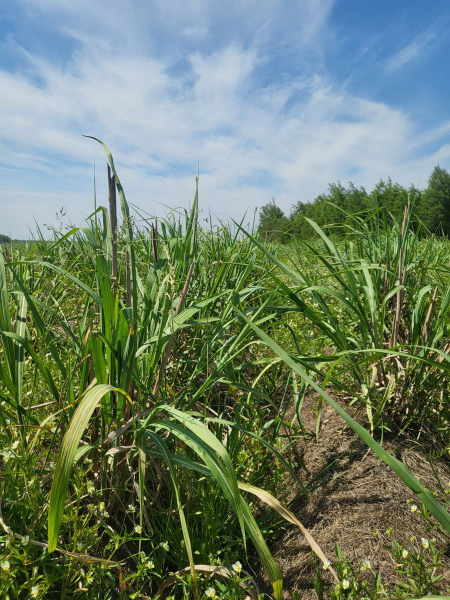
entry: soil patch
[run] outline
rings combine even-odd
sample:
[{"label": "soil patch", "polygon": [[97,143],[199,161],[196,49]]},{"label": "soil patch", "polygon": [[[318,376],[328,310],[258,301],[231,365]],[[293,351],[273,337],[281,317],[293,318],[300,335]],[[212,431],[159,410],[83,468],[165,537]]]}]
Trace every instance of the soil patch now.
[{"label": "soil patch", "polygon": [[[284,500],[297,517],[309,530],[330,560],[335,560],[335,543],[339,544],[344,555],[360,566],[363,560],[369,559],[374,571],[381,571],[383,582],[394,582],[398,577],[395,573],[395,566],[384,546],[389,541],[388,530],[393,529],[392,538],[411,548],[410,536],[417,539],[435,537],[437,548],[447,552],[442,590],[450,587],[450,555],[449,538],[440,535],[430,534],[421,516],[412,512],[407,500],[414,495],[389,468],[385,463],[379,460],[342,420],[332,408],[324,403],[318,444],[311,438],[300,441],[296,448],[309,472],[298,471],[303,483],[313,490],[308,500],[292,495]],[[291,591],[296,590],[303,599],[317,598],[312,582],[315,576],[314,562],[308,545],[298,528],[291,527],[273,546],[272,550],[284,576],[285,598],[291,598]],[[414,440],[392,438],[383,442],[386,449],[404,463],[429,490],[439,490],[438,477],[444,487],[449,487],[450,467],[444,460],[434,460],[432,468],[422,449]],[[304,426],[308,432],[315,430],[318,396],[314,394],[305,399],[302,413]],[[324,574],[324,578],[332,582],[331,574]]]}]

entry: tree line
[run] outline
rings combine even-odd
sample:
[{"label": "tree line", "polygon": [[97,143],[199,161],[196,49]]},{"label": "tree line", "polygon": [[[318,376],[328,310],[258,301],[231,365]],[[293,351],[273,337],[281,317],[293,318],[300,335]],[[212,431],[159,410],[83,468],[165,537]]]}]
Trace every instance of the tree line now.
[{"label": "tree line", "polygon": [[19,243],[23,243],[29,241],[29,240],[12,239],[8,236],[0,233],[0,244],[9,244],[13,242]]},{"label": "tree line", "polygon": [[328,193],[321,194],[312,202],[297,202],[292,206],[289,216],[286,216],[273,198],[260,209],[259,222],[259,233],[264,239],[285,242],[292,238],[307,239],[312,236],[313,231],[305,217],[317,222],[322,228],[333,224],[333,230],[338,234],[344,232],[344,224],[350,215],[363,215],[384,208],[383,214],[387,214],[390,220],[402,221],[405,205],[410,204],[412,208],[413,221],[422,227],[423,231],[446,236],[450,236],[450,173],[437,165],[431,174],[426,189],[421,190],[411,185],[408,189],[394,182],[390,178],[386,181],[381,180],[369,193],[363,187],[357,188],[351,183],[346,188],[340,182],[329,185]]}]

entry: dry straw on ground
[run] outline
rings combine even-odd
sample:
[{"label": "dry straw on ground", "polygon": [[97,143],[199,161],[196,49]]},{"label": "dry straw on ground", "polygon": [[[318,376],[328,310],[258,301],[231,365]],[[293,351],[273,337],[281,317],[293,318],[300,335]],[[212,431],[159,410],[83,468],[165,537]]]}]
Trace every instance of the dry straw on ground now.
[{"label": "dry straw on ground", "polygon": [[[389,468],[386,464],[379,460],[349,428],[343,428],[344,423],[331,407],[324,405],[319,440],[317,444],[310,438],[300,442],[297,447],[309,472],[303,470],[299,473],[305,484],[316,481],[317,490],[313,491],[307,501],[292,496],[285,499],[296,516],[311,533],[327,556],[335,557],[334,548],[338,542],[344,555],[353,560],[358,567],[366,558],[370,560],[373,570],[381,570],[383,582],[394,582],[396,578],[394,565],[384,546],[389,541],[386,532],[389,528],[393,529],[392,538],[408,544],[410,536],[429,537],[424,520],[417,514],[412,513],[407,501],[412,493]],[[304,599],[317,598],[312,582],[315,576],[314,564],[309,547],[299,530],[293,527],[286,531],[273,547],[274,555],[284,575],[285,598],[291,598],[290,592],[296,589]],[[386,449],[406,464],[425,486],[432,490],[438,489],[438,485],[432,468],[424,455],[423,449],[410,440],[392,438],[385,441]],[[316,417],[313,410],[317,403],[317,397],[311,396],[305,400],[302,412],[306,431],[314,431]],[[446,539],[436,534],[436,547],[446,551],[443,588],[450,586],[450,548]],[[450,467],[442,459],[433,461],[433,468],[443,484],[447,486],[450,480]],[[332,578],[325,574],[324,578],[332,582]]]}]

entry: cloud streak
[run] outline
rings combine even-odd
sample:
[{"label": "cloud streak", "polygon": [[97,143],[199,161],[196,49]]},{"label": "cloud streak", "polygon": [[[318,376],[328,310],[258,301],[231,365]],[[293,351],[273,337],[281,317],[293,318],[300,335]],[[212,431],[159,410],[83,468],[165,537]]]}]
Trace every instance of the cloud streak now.
[{"label": "cloud streak", "polygon": [[416,59],[422,58],[425,52],[436,37],[436,34],[432,33],[426,33],[418,36],[411,42],[388,59],[386,66],[387,72],[393,72],[397,71]]},{"label": "cloud streak", "polygon": [[[332,181],[354,179],[356,184],[371,186],[381,177],[390,175],[402,183],[424,183],[436,160],[445,163],[449,158],[447,122],[421,138],[414,122],[403,110],[353,94],[331,82],[321,56],[332,2],[304,1],[301,11],[291,8],[292,3],[267,2],[265,17],[257,10],[253,27],[249,25],[257,2],[230,3],[232,15],[244,21],[234,29],[228,24],[217,43],[223,13],[214,13],[212,2],[192,2],[192,15],[180,1],[156,2],[153,22],[148,18],[148,5],[139,2],[128,20],[114,0],[94,45],[89,43],[91,31],[103,17],[103,3],[86,2],[76,22],[73,3],[60,0],[27,1],[27,6],[41,15],[55,11],[55,26],[77,44],[66,61],[55,61],[12,43],[9,50],[18,54],[23,66],[19,71],[0,70],[0,166],[4,183],[0,195],[3,220],[15,237],[24,237],[33,212],[38,222],[48,222],[63,203],[76,224],[92,211],[92,164],[97,163],[98,200],[106,199],[102,149],[80,134],[90,134],[102,139],[111,147],[128,199],[153,215],[161,212],[161,206],[187,206],[195,191],[193,174],[200,164],[200,202],[221,218],[229,216],[239,219],[274,196],[285,211],[297,200],[312,199]],[[165,25],[171,50],[154,52],[148,39],[161,21]],[[120,45],[136,24],[135,39]],[[301,24],[299,38],[292,42],[296,21]],[[153,28],[144,36],[141,20]],[[287,34],[281,42],[279,34],[283,29]],[[116,45],[112,43],[112,33],[117,33]],[[308,16],[307,27],[299,17]]]}]

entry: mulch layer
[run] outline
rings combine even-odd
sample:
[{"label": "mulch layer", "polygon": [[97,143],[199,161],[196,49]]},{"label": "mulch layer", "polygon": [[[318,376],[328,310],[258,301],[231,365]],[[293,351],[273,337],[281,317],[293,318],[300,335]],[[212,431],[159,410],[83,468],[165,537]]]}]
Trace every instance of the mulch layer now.
[{"label": "mulch layer", "polygon": [[[374,571],[381,571],[383,583],[395,582],[398,578],[391,556],[383,546],[391,542],[386,532],[392,528],[392,537],[407,548],[412,546],[409,538],[414,535],[420,544],[421,538],[436,538],[436,547],[444,552],[444,577],[441,583],[442,591],[450,588],[450,538],[428,531],[423,519],[418,513],[413,513],[407,501],[414,496],[384,462],[380,461],[342,420],[332,408],[324,403],[318,444],[310,437],[297,443],[296,450],[301,456],[308,471],[301,469],[299,475],[305,485],[311,485],[313,490],[307,500],[291,491],[283,500],[310,532],[330,560],[335,560],[335,543],[339,544],[343,555],[352,560],[358,568],[365,559],[369,560]],[[271,549],[283,573],[285,598],[291,598],[294,590],[304,599],[318,599],[312,583],[315,576],[314,562],[308,544],[298,528],[291,527],[273,544]],[[444,487],[450,487],[450,466],[443,460],[433,460],[433,468],[425,456],[423,449],[414,439],[392,438],[383,442],[383,446],[406,465],[429,490],[439,490],[436,475]],[[312,395],[305,399],[302,413],[304,426],[307,432],[315,431],[317,396]],[[324,572],[324,579],[332,584],[332,576]]]}]

